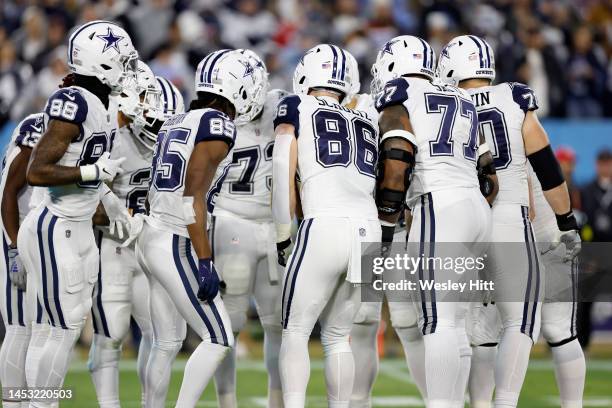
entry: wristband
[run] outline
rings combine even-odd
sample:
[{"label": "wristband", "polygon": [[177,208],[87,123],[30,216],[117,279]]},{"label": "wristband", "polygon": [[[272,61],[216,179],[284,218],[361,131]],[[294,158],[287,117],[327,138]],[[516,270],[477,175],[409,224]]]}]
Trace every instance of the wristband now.
[{"label": "wristband", "polygon": [[80,166],[81,181],[85,182],[92,181],[96,181],[99,180],[99,171],[98,167],[94,164],[90,165],[88,165]]},{"label": "wristband", "polygon": [[560,215],[555,214],[559,230],[563,232],[573,230],[578,230],[579,228],[575,217],[571,209],[568,213]]}]

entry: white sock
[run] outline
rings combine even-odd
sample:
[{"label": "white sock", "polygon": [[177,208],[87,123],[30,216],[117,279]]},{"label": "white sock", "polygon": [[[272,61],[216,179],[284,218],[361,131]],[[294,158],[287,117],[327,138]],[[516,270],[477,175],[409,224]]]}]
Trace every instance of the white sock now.
[{"label": "white sock", "polygon": [[[220,363],[214,375],[217,397],[219,408],[237,408],[236,385],[236,344],[227,354]],[[234,337],[238,339],[238,333],[234,333]]]},{"label": "white sock", "polygon": [[515,330],[504,330],[499,346],[495,370],[495,408],[510,407],[517,407],[519,396],[524,380],[528,366],[530,351],[533,343],[530,337]]},{"label": "white sock", "polygon": [[183,379],[175,408],[193,408],[197,403],[201,395],[209,381],[214,374],[219,364],[229,351],[230,348],[218,344],[214,344],[202,341],[191,355],[186,364]]},{"label": "white sock", "polygon": [[496,354],[497,356],[497,347],[486,347],[478,346],[473,348],[469,378],[469,384],[470,406],[474,408],[490,408],[492,405],[493,394],[495,386],[494,377]]},{"label": "white sock", "polygon": [[282,329],[280,325],[264,325],[264,357],[268,375],[268,408],[283,408],[282,389],[279,368],[279,358],[282,336]]},{"label": "white sock", "polygon": [[586,370],[585,358],[581,347],[577,339],[575,339],[563,345],[551,348],[555,369],[555,376],[559,390],[562,408],[581,408],[585,382]]},{"label": "white sock", "polygon": [[325,334],[322,334],[321,339],[325,356],[325,374],[327,393],[328,406],[331,408],[348,408],[351,395],[353,388],[353,383],[355,371],[355,365],[350,345],[347,336],[343,338],[341,337],[326,338]]},{"label": "white sock", "polygon": [[403,348],[406,361],[412,378],[420,393],[423,400],[427,401],[427,390],[425,374],[425,347],[422,335],[418,326],[402,328],[394,328],[399,338]]},{"label": "white sock", "polygon": [[50,325],[44,324],[32,323],[31,335],[28,347],[26,359],[25,371],[27,383],[29,387],[34,387],[42,353],[47,339],[50,332]]},{"label": "white sock", "polygon": [[[72,356],[72,351],[82,329],[65,329],[51,326],[49,330],[49,335],[43,348],[39,362],[39,367],[34,386],[39,387],[59,389],[62,385]],[[55,401],[51,401],[47,399],[39,401],[31,400],[31,407],[50,407]]]},{"label": "white sock", "polygon": [[[6,330],[5,337],[0,349],[0,381],[2,387],[11,388],[17,388],[21,389],[26,387],[25,364],[27,351],[30,338],[29,330],[25,327],[16,325],[7,325]],[[18,408],[21,404],[21,400],[13,400],[8,398],[11,396],[3,394],[3,400],[2,405],[6,407],[11,407]]]},{"label": "white sock", "polygon": [[454,328],[439,327],[435,333],[424,335],[427,394],[428,398],[427,403],[428,408],[449,408],[453,407],[453,393],[460,376],[460,357],[458,340]]},{"label": "white sock", "polygon": [[152,341],[151,334],[143,332],[141,338],[138,351],[137,364],[137,373],[139,380],[141,384],[141,405],[145,406],[144,405],[146,400],[146,370],[152,346]]},{"label": "white sock", "polygon": [[471,362],[472,352],[465,328],[465,323],[463,320],[456,330],[457,338],[459,343],[460,361],[460,368],[458,381],[455,387],[453,399],[457,407],[463,407],[465,403],[465,394],[467,387],[469,376]]},{"label": "white sock", "polygon": [[147,382],[145,388],[146,408],[164,408],[171,374],[171,368],[177,354],[180,350],[182,346],[182,341],[163,341],[154,339],[148,361],[145,376]]},{"label": "white sock", "polygon": [[305,398],[306,390],[310,374],[310,361],[308,351],[308,344],[309,336],[298,333],[283,330],[282,337],[282,341],[279,356],[279,366],[281,378],[283,394],[283,399],[285,408],[303,408],[305,405]]},{"label": "white sock", "polygon": [[351,348],[353,353],[354,363],[359,369],[355,371],[353,387],[350,403],[351,408],[367,408],[371,407],[371,392],[378,373],[379,365],[377,342],[378,322],[374,323],[358,324],[353,324],[351,334]]},{"label": "white sock", "polygon": [[99,406],[102,408],[116,408],[120,407],[119,394],[119,374],[118,365],[121,353],[121,342],[107,337],[100,334],[94,334],[89,355],[88,366],[95,388]]}]

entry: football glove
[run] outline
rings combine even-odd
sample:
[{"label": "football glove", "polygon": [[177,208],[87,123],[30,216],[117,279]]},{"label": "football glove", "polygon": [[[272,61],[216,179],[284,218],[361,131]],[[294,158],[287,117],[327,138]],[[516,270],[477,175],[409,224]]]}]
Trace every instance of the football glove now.
[{"label": "football glove", "polygon": [[117,174],[121,174],[123,171],[120,166],[126,158],[122,157],[117,159],[110,159],[110,152],[104,152],[94,164],[88,165],[80,166],[81,178],[83,182],[92,181],[112,181]]},{"label": "football glove", "polygon": [[121,247],[128,247],[132,242],[136,240],[142,230],[146,216],[140,213],[128,218],[129,226],[128,230],[129,234],[128,238],[124,241]]},{"label": "football glove", "polygon": [[200,301],[212,302],[219,292],[220,284],[219,277],[211,258],[199,259],[198,266],[198,281],[199,287],[197,296]]},{"label": "football glove", "polygon": [[381,256],[388,257],[394,237],[395,229],[394,225],[383,224],[385,225],[381,225],[382,231],[382,239],[381,252]]},{"label": "football glove", "polygon": [[124,239],[124,228],[129,234],[130,230],[130,219],[132,218],[129,214],[125,205],[109,188],[101,199],[103,205],[107,216],[109,220],[109,231],[111,235],[116,235],[119,240]]},{"label": "football glove", "polygon": [[281,242],[276,243],[277,248],[277,252],[278,262],[280,266],[286,267],[287,260],[291,254],[294,246],[290,238],[289,238]]},{"label": "football glove", "polygon": [[20,258],[19,253],[17,248],[8,248],[9,268],[9,277],[13,285],[22,290],[26,290],[26,271],[22,262]]},{"label": "football glove", "polygon": [[566,250],[566,254],[564,258],[564,263],[573,260],[579,253],[581,249],[581,239],[579,233],[579,228],[575,217],[572,211],[562,215],[556,215],[557,224],[559,231],[557,235],[551,244],[551,251],[561,244],[564,244]]}]

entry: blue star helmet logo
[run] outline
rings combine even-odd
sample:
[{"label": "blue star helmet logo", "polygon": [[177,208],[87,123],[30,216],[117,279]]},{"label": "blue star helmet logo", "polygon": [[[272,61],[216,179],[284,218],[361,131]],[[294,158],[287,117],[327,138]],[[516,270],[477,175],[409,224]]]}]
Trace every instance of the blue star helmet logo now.
[{"label": "blue star helmet logo", "polygon": [[115,35],[110,27],[107,27],[107,34],[102,34],[95,36],[101,39],[105,42],[103,50],[103,53],[109,49],[114,48],[118,52],[120,52],[119,47],[119,41],[123,39],[123,36]]},{"label": "blue star helmet logo", "polygon": [[254,67],[247,61],[246,63],[242,63],[245,68],[245,71],[243,75],[243,78],[246,77],[253,75],[254,71]]},{"label": "blue star helmet logo", "polygon": [[400,40],[389,40],[384,46],[382,51],[384,55],[384,53],[388,53],[393,56],[393,52],[391,48],[393,44],[394,44]]}]

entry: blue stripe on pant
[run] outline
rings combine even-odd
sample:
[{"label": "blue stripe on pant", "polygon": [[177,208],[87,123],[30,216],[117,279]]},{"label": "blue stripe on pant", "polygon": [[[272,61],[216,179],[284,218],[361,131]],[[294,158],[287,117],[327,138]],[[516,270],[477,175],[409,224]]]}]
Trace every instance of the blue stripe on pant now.
[{"label": "blue stripe on pant", "polygon": [[[521,327],[521,333],[528,335],[532,337],[536,322],[536,316],[538,305],[540,278],[539,261],[538,263],[537,252],[529,218],[528,207],[521,207],[524,227],[524,235],[529,266],[528,273],[527,283],[524,300],[523,313]],[[534,269],[535,271],[535,283],[534,292],[532,296],[532,286],[534,278]],[[531,313],[528,311],[531,307]]]},{"label": "blue stripe on pant", "polygon": [[[298,231],[298,238],[297,243],[294,249],[294,253],[287,273],[282,296],[283,302],[286,298],[286,306],[284,302],[282,311],[283,321],[283,328],[287,328],[290,312],[298,274],[306,251],[309,236],[309,232],[314,219],[307,219],[302,222]],[[288,294],[287,293],[288,281],[291,281]],[[301,241],[302,231],[304,229],[304,236],[303,241]],[[297,262],[295,261],[297,257]]]},{"label": "blue stripe on pant", "polygon": [[92,309],[92,321],[95,334],[102,334],[110,339],[110,332],[103,305],[102,297],[103,289],[103,278],[101,260],[101,249],[102,245],[103,231],[98,230],[96,236],[96,242],[98,246],[99,259],[98,266],[99,267],[98,274],[98,279],[94,291],[94,295]]},{"label": "blue stripe on pant", "polygon": [[[421,226],[419,254],[424,256],[425,243],[429,243],[429,252],[427,256],[433,258],[435,253],[435,215],[432,194],[421,195]],[[428,334],[435,333],[437,326],[437,316],[436,294],[433,285],[430,294],[430,302],[425,299],[424,292],[425,291],[421,290],[422,299],[421,304],[424,320],[422,331],[423,335]],[[428,275],[427,279],[431,281],[435,281],[435,272],[432,267],[428,269]],[[421,261],[419,264],[419,279],[423,282],[424,273]],[[425,236],[426,227],[429,227],[429,238],[427,242]],[[429,303],[431,304],[431,318],[429,318],[427,308]]]},{"label": "blue stripe on pant", "polygon": [[[202,320],[209,333],[211,342],[215,344],[219,344],[219,340],[212,325],[196,295],[192,287],[182,263],[182,259],[180,254],[179,243],[181,238],[187,239],[173,233],[173,241],[172,245],[173,249],[173,255],[174,263],[183,285],[186,294],[194,308]],[[219,317],[217,323],[221,329],[223,345],[225,346],[229,346],[228,340],[220,318]],[[192,272],[196,278],[196,283],[197,281],[198,272],[195,268]]]}]

